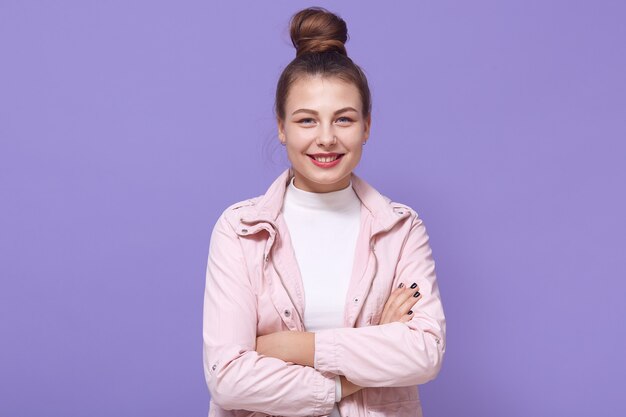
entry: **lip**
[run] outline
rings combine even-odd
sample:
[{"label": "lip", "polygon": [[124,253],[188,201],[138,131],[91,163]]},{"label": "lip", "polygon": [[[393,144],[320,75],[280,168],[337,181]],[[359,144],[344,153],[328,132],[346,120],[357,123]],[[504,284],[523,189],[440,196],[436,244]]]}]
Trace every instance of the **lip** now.
[{"label": "lip", "polygon": [[[340,153],[318,153],[314,154],[307,154],[314,165],[315,165],[321,168],[331,168],[335,166],[340,163],[344,154]],[[330,162],[320,162],[315,159],[315,157],[331,157],[336,156],[338,157],[336,159]]]},{"label": "lip", "polygon": [[317,153],[313,154],[307,154],[308,156],[317,157],[326,157],[339,156],[344,155],[341,153]]}]

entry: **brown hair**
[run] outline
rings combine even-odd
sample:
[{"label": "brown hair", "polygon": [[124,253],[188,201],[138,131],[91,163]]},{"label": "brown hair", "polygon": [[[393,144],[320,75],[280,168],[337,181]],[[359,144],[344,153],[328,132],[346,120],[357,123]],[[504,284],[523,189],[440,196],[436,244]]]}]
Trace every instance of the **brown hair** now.
[{"label": "brown hair", "polygon": [[290,28],[291,39],[296,51],[296,57],[285,67],[278,81],[275,102],[275,116],[281,120],[285,120],[285,104],[291,85],[301,77],[320,75],[324,77],[336,77],[342,80],[354,84],[358,89],[361,97],[363,117],[368,117],[371,112],[371,95],[366,77],[361,68],[348,57],[344,43],[348,40],[347,27],[345,21],[338,16],[321,7],[310,7],[294,14],[291,19]]}]

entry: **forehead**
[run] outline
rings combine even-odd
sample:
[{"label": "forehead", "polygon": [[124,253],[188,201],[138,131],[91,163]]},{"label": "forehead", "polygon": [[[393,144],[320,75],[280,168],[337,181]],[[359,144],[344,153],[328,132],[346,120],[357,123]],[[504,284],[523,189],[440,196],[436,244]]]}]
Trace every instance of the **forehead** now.
[{"label": "forehead", "polygon": [[319,76],[308,76],[299,78],[291,85],[286,102],[287,109],[293,109],[302,107],[311,108],[323,108],[325,107],[340,108],[351,106],[360,111],[361,104],[360,95],[357,87],[353,84],[342,80],[336,77],[324,77]]}]

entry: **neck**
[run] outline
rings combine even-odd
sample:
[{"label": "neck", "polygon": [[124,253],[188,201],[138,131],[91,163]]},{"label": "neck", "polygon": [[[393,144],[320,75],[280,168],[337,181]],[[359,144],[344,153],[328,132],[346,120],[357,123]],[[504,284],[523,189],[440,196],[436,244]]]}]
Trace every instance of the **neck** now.
[{"label": "neck", "polygon": [[341,190],[346,188],[351,185],[351,174],[342,179],[338,182],[330,184],[321,184],[313,183],[305,178],[301,176],[296,172],[293,176],[292,181],[297,188],[304,191],[319,193],[326,193]]},{"label": "neck", "polygon": [[285,199],[286,203],[296,205],[305,208],[323,210],[340,211],[361,203],[359,199],[352,187],[352,183],[350,180],[346,187],[338,190],[326,192],[314,192],[301,189],[296,186],[296,180],[293,176],[287,188]]}]

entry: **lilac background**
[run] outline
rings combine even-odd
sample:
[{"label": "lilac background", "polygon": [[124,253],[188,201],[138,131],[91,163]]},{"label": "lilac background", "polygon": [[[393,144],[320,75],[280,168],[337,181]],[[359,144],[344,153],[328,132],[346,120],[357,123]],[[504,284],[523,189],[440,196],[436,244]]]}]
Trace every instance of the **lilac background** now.
[{"label": "lilac background", "polygon": [[0,416],[206,416],[209,398],[202,371],[201,336],[202,293],[210,231],[219,213],[230,203],[260,194],[288,164],[277,141],[272,111],[274,89],[280,71],[295,55],[286,31],[290,15],[304,6],[322,5],[346,18],[351,36],[347,51],[368,74],[373,93],[373,131],[357,173],[394,200],[413,206],[425,220],[431,238],[448,325],[447,353],[442,373],[421,389],[425,416],[623,416],[626,381],[625,281],[626,83],[626,6],[621,1],[458,1],[380,2],[34,1],[0,0]]}]

